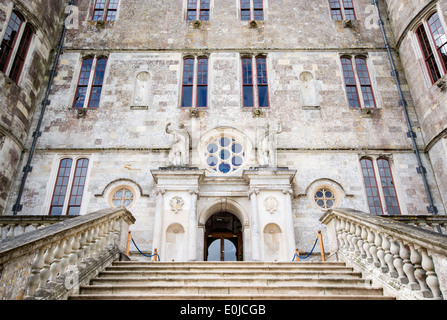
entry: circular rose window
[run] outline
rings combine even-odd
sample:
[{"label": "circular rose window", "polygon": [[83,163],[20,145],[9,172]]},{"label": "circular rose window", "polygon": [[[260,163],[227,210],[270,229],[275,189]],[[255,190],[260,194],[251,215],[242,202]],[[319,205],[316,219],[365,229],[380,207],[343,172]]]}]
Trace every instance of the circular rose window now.
[{"label": "circular rose window", "polygon": [[243,145],[237,141],[234,137],[225,136],[221,136],[221,137],[213,139],[206,145],[205,156],[205,160],[208,167],[213,171],[219,173],[226,174],[230,174],[241,168],[244,162],[245,157],[245,153]]},{"label": "circular rose window", "polygon": [[124,187],[120,187],[122,188],[117,189],[113,195],[112,201],[114,206],[116,207],[120,207],[122,206],[126,208],[130,206],[133,202],[134,198],[133,192],[129,189]]},{"label": "circular rose window", "polygon": [[314,200],[318,207],[319,207],[323,209],[328,209],[332,208],[335,204],[336,200],[334,193],[334,192],[326,188],[321,188],[316,191],[314,196]]}]

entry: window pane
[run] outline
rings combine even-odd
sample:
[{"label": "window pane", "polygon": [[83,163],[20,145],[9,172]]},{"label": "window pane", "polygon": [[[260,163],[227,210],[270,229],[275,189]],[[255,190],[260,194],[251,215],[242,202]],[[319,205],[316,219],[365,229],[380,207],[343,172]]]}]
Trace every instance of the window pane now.
[{"label": "window pane", "polygon": [[89,59],[84,59],[81,69],[80,77],[79,77],[77,90],[75,96],[73,107],[77,108],[78,107],[82,108],[83,107],[87,91],[87,87],[89,82],[90,74],[92,66],[93,60],[92,58],[87,58]]},{"label": "window pane", "polygon": [[258,91],[259,107],[267,107],[269,106],[268,95],[268,87],[266,86],[258,86]]},{"label": "window pane", "polygon": [[72,159],[62,159],[59,166],[58,173],[53,194],[50,210],[50,215],[58,215],[62,214],[63,206],[66,194],[69,177],[72,164]]},{"label": "window pane", "polygon": [[107,60],[106,58],[101,58],[103,59],[98,59],[96,66],[91,93],[90,100],[88,107],[93,108],[95,108],[99,106],[100,99],[102,88]]},{"label": "window pane", "polygon": [[332,19],[335,20],[342,20],[341,8],[339,0],[330,0],[330,4]]},{"label": "window pane", "polygon": [[198,86],[197,91],[197,107],[206,107],[207,105],[207,87],[205,86]]},{"label": "window pane", "polygon": [[97,0],[95,6],[93,18],[93,19],[91,20],[96,21],[102,20],[104,12],[106,0]]},{"label": "window pane", "polygon": [[355,16],[353,4],[352,0],[343,0],[344,11],[345,15],[345,19],[348,20],[355,20]]},{"label": "window pane", "polygon": [[377,187],[375,175],[372,160],[364,158],[360,160],[361,164],[362,170],[365,186],[367,197],[367,201],[370,209],[370,213],[379,215],[383,213],[382,210],[379,194]]},{"label": "window pane", "polygon": [[192,86],[183,86],[182,95],[182,107],[191,107],[192,105],[192,93],[193,89]]},{"label": "window pane", "polygon": [[430,77],[432,83],[435,83],[441,76],[433,54],[427,35],[423,26],[422,25],[417,29],[416,33],[424,58],[426,67]]},{"label": "window pane", "polygon": [[80,209],[83,193],[85,180],[87,171],[88,163],[89,163],[88,159],[79,159],[77,162],[74,176],[72,186],[69,204],[68,207],[68,215],[79,215]]},{"label": "window pane", "polygon": [[244,107],[253,107],[253,87],[251,86],[244,86],[243,89],[243,99]]},{"label": "window pane", "polygon": [[8,61],[11,57],[14,45],[22,23],[22,20],[20,16],[13,11],[4,36],[1,44],[0,51],[0,70],[4,73],[6,72]]},{"label": "window pane", "polygon": [[378,159],[377,162],[379,169],[382,187],[384,194],[385,198],[385,202],[387,206],[388,212],[391,215],[396,214],[400,214],[400,209],[398,203],[393,180],[389,163],[388,159]]},{"label": "window pane", "polygon": [[439,19],[438,13],[434,13],[428,20],[429,26],[439,53],[445,71],[446,70],[447,72],[447,37],[445,33],[440,20]]},{"label": "window pane", "polygon": [[11,70],[10,74],[10,78],[14,81],[17,82],[20,76],[26,57],[32,37],[33,32],[32,28],[28,25],[27,24],[23,33],[22,38],[19,45]]}]

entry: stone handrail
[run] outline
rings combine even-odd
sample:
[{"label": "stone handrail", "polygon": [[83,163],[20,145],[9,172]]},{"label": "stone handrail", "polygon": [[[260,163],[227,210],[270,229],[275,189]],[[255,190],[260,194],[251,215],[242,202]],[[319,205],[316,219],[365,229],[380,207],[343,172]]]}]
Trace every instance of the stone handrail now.
[{"label": "stone handrail", "polygon": [[391,215],[389,216],[381,216],[384,218],[390,219],[411,225],[421,228],[423,228],[444,234],[447,234],[447,216],[433,215]]},{"label": "stone handrail", "polygon": [[392,219],[379,216],[373,216],[359,211],[348,209],[333,209],[326,212],[320,219],[322,223],[327,225],[328,239],[331,254],[335,254],[339,258],[358,269],[374,282],[379,283],[384,286],[384,291],[400,299],[442,299],[447,296],[447,236],[439,233],[409,225],[398,221],[400,219]]},{"label": "stone handrail", "polygon": [[77,216],[52,216],[48,215],[44,216],[29,215],[23,216],[17,215],[15,216],[10,215],[6,216],[0,216],[0,240],[14,237],[26,232],[32,231],[37,229],[43,227],[47,226],[76,217]]},{"label": "stone handrail", "polygon": [[0,299],[49,299],[53,300],[67,299],[69,295],[77,293],[81,284],[86,284],[105,267],[118,258],[126,249],[129,226],[134,223],[135,219],[130,212],[125,209],[110,208],[77,217],[0,241],[0,267],[1,271],[0,286]]}]

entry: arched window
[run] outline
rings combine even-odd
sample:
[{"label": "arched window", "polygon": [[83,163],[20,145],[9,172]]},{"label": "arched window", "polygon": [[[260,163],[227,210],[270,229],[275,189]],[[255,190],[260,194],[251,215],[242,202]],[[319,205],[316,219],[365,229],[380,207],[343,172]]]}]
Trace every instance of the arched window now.
[{"label": "arched window", "polygon": [[[418,40],[424,61],[431,83],[433,84],[439,80],[443,74],[447,73],[447,37],[437,11],[429,16],[429,18],[422,22],[422,24],[416,29],[415,33]],[[428,34],[432,35],[429,38]]]},{"label": "arched window", "polygon": [[[383,198],[385,204],[387,213],[390,215],[399,215],[401,214],[396,191],[389,161],[388,159],[381,157],[376,160],[377,167],[375,167],[372,159],[368,158],[364,158],[360,159],[362,170],[368,202],[371,214],[379,215],[383,213],[382,200]],[[376,180],[376,171],[378,169],[380,181]],[[379,185],[382,185],[381,189],[382,193],[379,192]]]},{"label": "arched window", "polygon": [[[50,206],[49,215],[79,215],[86,178],[89,160],[85,158],[81,158],[77,160],[73,171],[73,160],[70,158],[63,158],[60,162],[52,198]],[[66,201],[66,196],[69,192],[70,198]]]},{"label": "arched window", "polygon": [[22,72],[29,49],[34,31],[30,24],[26,22],[23,16],[18,11],[13,11],[10,18],[8,25],[1,44],[0,53],[0,70],[5,74],[9,76],[13,81],[17,83]]},{"label": "arched window", "polygon": [[372,160],[368,158],[363,158],[360,160],[361,164],[363,177],[366,191],[368,204],[370,209],[370,213],[375,215],[379,215],[383,214],[379,191],[376,178]]}]

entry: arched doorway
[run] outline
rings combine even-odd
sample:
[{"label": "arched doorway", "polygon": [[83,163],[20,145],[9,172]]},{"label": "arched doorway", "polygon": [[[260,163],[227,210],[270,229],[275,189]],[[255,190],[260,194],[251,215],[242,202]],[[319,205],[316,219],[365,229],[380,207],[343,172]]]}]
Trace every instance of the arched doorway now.
[{"label": "arched doorway", "polygon": [[204,254],[204,261],[242,261],[243,254],[242,249],[242,225],[239,219],[234,215],[228,212],[220,212],[211,216],[207,221],[205,225]]}]

